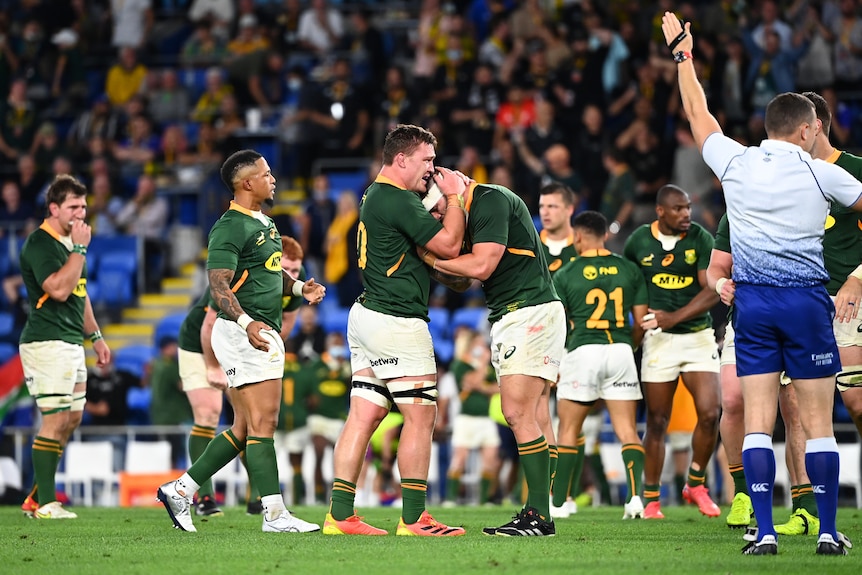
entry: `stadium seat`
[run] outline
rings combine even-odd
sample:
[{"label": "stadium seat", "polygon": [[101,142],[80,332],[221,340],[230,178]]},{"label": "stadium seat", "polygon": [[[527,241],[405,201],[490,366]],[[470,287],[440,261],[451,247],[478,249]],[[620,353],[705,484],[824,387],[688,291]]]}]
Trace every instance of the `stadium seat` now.
[{"label": "stadium seat", "polygon": [[429,324],[429,330],[433,339],[436,341],[438,339],[447,339],[451,337],[450,326],[450,317],[449,310],[445,308],[431,307],[428,311],[430,321]]},{"label": "stadium seat", "polygon": [[349,308],[330,308],[325,314],[321,314],[320,323],[326,333],[338,332],[346,335],[347,329],[347,323],[349,312]]},{"label": "stadium seat", "polygon": [[133,303],[134,299],[133,283],[134,277],[123,271],[111,270],[103,270],[100,274],[99,286],[97,289],[99,297],[99,301],[112,306],[116,306],[120,307],[129,305]]},{"label": "stadium seat", "polygon": [[330,196],[333,201],[336,201],[343,191],[348,190],[352,191],[358,195],[363,191],[365,185],[368,181],[368,175],[364,170],[349,172],[330,172],[326,173],[330,187]]},{"label": "stadium seat", "polygon": [[[84,506],[91,507],[94,503],[94,485],[100,482],[103,486],[100,500],[101,506],[109,506],[112,501],[112,496],[117,477],[113,469],[113,445],[107,441],[82,442],[78,441],[72,441],[65,446],[64,455],[65,467],[63,472],[57,474],[57,482],[66,484],[66,492],[71,498],[73,503],[82,502]],[[80,484],[82,488],[82,499],[78,500],[75,487]]]},{"label": "stadium seat", "polygon": [[122,370],[134,375],[139,378],[143,376],[146,365],[154,358],[156,353],[154,348],[150,346],[138,345],[132,345],[118,349],[114,355],[114,362],[117,370]]},{"label": "stadium seat", "polygon": [[453,359],[454,351],[454,344],[451,340],[443,338],[435,338],[433,341],[435,355],[438,362],[448,364]]},{"label": "stadium seat", "polygon": [[164,317],[157,325],[154,332],[154,346],[158,346],[163,337],[169,336],[178,339],[181,325],[186,317],[187,313],[183,312],[182,313],[174,314]]},{"label": "stadium seat", "polygon": [[9,312],[0,312],[0,338],[10,335],[14,329],[14,315]]},{"label": "stadium seat", "polygon": [[487,310],[482,307],[470,307],[468,308],[462,308],[455,311],[452,316],[451,326],[453,332],[459,327],[464,326],[474,330],[484,330],[487,317]]},{"label": "stadium seat", "polygon": [[166,439],[156,441],[130,441],[126,447],[124,470],[130,473],[152,473],[168,471],[172,469],[171,458],[171,444]]},{"label": "stadium seat", "polygon": [[10,343],[0,343],[0,364],[5,363],[12,358],[18,353],[18,349],[17,345]]}]

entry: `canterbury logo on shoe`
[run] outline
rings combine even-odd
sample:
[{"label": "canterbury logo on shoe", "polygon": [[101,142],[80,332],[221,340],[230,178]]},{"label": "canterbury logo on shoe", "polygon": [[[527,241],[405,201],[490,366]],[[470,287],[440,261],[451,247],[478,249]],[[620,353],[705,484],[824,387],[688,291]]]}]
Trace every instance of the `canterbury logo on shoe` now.
[{"label": "canterbury logo on shoe", "polygon": [[822,485],[813,485],[812,487],[813,493],[818,494],[825,494],[826,492],[825,486],[821,484]]},{"label": "canterbury logo on shoe", "polygon": [[765,493],[769,491],[769,483],[754,483],[751,487],[751,491],[757,493]]}]

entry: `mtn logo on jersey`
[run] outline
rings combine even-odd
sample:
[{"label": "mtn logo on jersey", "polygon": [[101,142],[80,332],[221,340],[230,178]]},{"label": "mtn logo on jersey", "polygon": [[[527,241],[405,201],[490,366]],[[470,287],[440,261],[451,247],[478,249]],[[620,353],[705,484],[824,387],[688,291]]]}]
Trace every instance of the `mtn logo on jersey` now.
[{"label": "mtn logo on jersey", "polygon": [[663,289],[682,289],[692,285],[694,281],[694,277],[690,276],[680,276],[673,274],[662,273],[652,277],[652,283]]},{"label": "mtn logo on jersey", "polygon": [[770,487],[769,483],[753,483],[749,489],[754,493],[767,493]]},{"label": "mtn logo on jersey", "polygon": [[266,269],[270,271],[281,271],[281,260],[282,252],[278,251],[273,253],[265,263]]},{"label": "mtn logo on jersey", "polygon": [[397,366],[399,362],[399,358],[395,357],[390,357],[388,358],[380,358],[375,360],[371,360],[370,364],[372,368],[377,367],[384,365],[390,365]]}]

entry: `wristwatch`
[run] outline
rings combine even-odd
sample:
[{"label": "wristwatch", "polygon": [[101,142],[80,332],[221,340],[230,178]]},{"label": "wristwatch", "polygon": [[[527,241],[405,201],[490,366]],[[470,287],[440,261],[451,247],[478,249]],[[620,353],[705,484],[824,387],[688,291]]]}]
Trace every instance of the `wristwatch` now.
[{"label": "wristwatch", "polygon": [[678,51],[673,54],[673,60],[677,63],[681,63],[689,59],[693,59],[693,55],[689,52],[683,51]]}]

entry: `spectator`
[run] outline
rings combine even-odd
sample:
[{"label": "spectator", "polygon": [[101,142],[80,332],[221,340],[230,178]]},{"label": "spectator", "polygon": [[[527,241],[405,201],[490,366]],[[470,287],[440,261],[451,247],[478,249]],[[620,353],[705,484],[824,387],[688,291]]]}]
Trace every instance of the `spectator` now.
[{"label": "spectator", "polygon": [[451,124],[455,133],[453,137],[457,140],[459,146],[475,146],[481,156],[488,157],[492,151],[494,135],[494,120],[504,99],[504,88],[496,81],[491,67],[485,64],[479,64],[475,69],[471,80],[458,91],[451,115]]},{"label": "spectator", "polygon": [[275,46],[281,53],[286,54],[299,55],[300,50],[299,39],[299,24],[302,13],[302,8],[300,0],[284,0],[282,7],[277,12],[274,22],[273,35],[274,35],[273,42]]},{"label": "spectator", "polygon": [[[545,176],[554,177],[547,163],[543,163],[540,158],[544,158],[547,151],[551,148],[561,144],[564,149],[565,136],[555,121],[553,104],[546,100],[540,100],[535,106],[536,118],[533,124],[522,130],[512,131],[512,140],[522,160],[530,169],[537,178],[541,178]],[[533,185],[530,189],[537,189],[539,185]],[[568,161],[568,151],[565,151],[567,161]],[[567,171],[571,171],[570,165]],[[575,190],[577,194],[580,190]]]},{"label": "spectator", "polygon": [[49,95],[49,81],[51,77],[49,70],[50,63],[46,57],[44,31],[40,22],[35,19],[28,19],[24,23],[15,46],[15,51],[17,62],[16,71],[19,76],[27,79],[28,87],[27,97],[40,102],[44,102]]},{"label": "spectator", "polygon": [[86,71],[83,51],[79,43],[78,33],[72,28],[65,28],[53,36],[51,40],[56,47],[58,53],[53,66],[53,75],[51,79],[51,97],[55,102],[54,113],[59,116],[75,116],[74,112],[83,108],[86,101],[87,94]]},{"label": "spectator", "polygon": [[151,121],[144,115],[136,115],[129,120],[128,136],[121,141],[113,145],[112,152],[115,159],[121,162],[121,172],[127,175],[136,176],[142,173],[147,165],[153,160],[159,144],[158,137],[152,133]]},{"label": "spectator", "polygon": [[224,157],[223,149],[221,148],[217,139],[217,133],[213,125],[208,123],[202,123],[199,128],[197,140],[194,146],[187,154],[187,163],[204,166],[211,166],[220,165]]},{"label": "spectator", "polygon": [[23,154],[18,157],[17,168],[18,184],[21,196],[23,202],[32,206],[35,206],[37,199],[42,188],[46,183],[38,171],[33,156],[27,154]]},{"label": "spectator", "polygon": [[124,203],[122,199],[115,196],[112,192],[111,180],[106,173],[100,173],[94,177],[90,186],[90,196],[87,208],[87,220],[91,227],[94,235],[101,237],[110,237],[118,234],[116,218],[122,209]]},{"label": "spectator", "polygon": [[70,156],[69,152],[61,142],[58,136],[56,126],[50,122],[44,122],[37,131],[30,150],[30,154],[34,157],[38,170],[43,171],[47,171],[53,163],[54,159],[59,155]]},{"label": "spectator", "polygon": [[634,207],[636,191],[636,179],[633,172],[626,162],[624,153],[616,148],[607,148],[603,155],[603,162],[609,176],[606,186],[603,192],[600,207],[601,212],[610,222],[607,248],[616,253],[621,253],[627,238],[634,226],[630,220]]},{"label": "spectator", "polygon": [[325,56],[337,46],[344,33],[344,27],[342,15],[337,9],[329,7],[326,0],[312,0],[309,8],[304,11],[300,17],[298,29],[298,40],[301,48],[319,57]]},{"label": "spectator", "polygon": [[261,34],[258,24],[257,18],[252,14],[245,14],[240,18],[237,36],[227,44],[228,59],[232,59],[267,49],[269,46],[269,40]]},{"label": "spectator", "polygon": [[572,155],[575,160],[575,171],[583,178],[584,186],[581,195],[587,209],[598,211],[601,201],[601,197],[608,175],[603,165],[602,157],[603,151],[608,146],[607,135],[603,127],[603,117],[601,109],[596,105],[590,104],[585,107],[581,119],[581,128],[576,133]]},{"label": "spectator", "polygon": [[794,35],[792,27],[779,18],[779,8],[775,0],[764,0],[760,6],[760,21],[751,33],[752,39],[757,47],[762,51],[767,51],[769,42],[768,37],[769,33],[775,33],[778,37],[778,44],[777,49],[780,51],[786,51],[792,48],[793,35]]},{"label": "spectator", "polygon": [[118,61],[108,71],[106,82],[106,92],[109,102],[114,106],[121,106],[125,104],[137,93],[142,89],[148,68],[139,62],[135,49],[129,46],[120,48]]},{"label": "spectator", "polygon": [[[227,47],[225,41],[213,31],[213,24],[208,20],[201,20],[196,23],[193,35],[188,38],[182,47],[180,59],[185,66],[196,67],[204,67],[216,65],[222,62],[227,57]],[[232,3],[228,1],[233,10]]]},{"label": "spectator", "polygon": [[511,29],[508,17],[502,14],[498,14],[492,19],[490,28],[491,32],[490,36],[483,42],[479,49],[478,56],[479,63],[486,64],[491,67],[494,71],[499,71],[505,62],[509,53],[509,42]]},{"label": "spectator", "polygon": [[713,233],[717,230],[719,216],[714,211],[714,206],[710,196],[713,180],[713,173],[703,160],[701,153],[694,140],[688,122],[678,122],[675,131],[677,146],[674,154],[671,180],[676,185],[688,192],[691,203],[691,219],[701,224]]},{"label": "spectator", "polygon": [[358,8],[351,13],[350,20],[352,29],[342,37],[339,44],[342,51],[348,52],[352,64],[354,77],[359,84],[367,87],[378,93],[383,83],[384,73],[388,65],[388,57],[385,49],[383,35],[372,23],[370,12],[365,8]]},{"label": "spectator", "polygon": [[[176,338],[172,336],[164,336],[158,343],[159,353],[152,361],[145,375],[146,383],[151,389],[150,420],[153,425],[163,425],[176,426],[193,423],[193,415],[187,396],[183,391],[179,374],[178,347]],[[186,435],[179,430],[166,436],[172,447],[172,463],[175,468],[182,468],[186,450]]]},{"label": "spectator", "polygon": [[193,0],[191,4],[187,15],[189,19],[197,25],[206,24],[207,28],[212,30],[214,36],[222,40],[227,38],[230,25],[235,21],[235,8],[233,0]]},{"label": "spectator", "polygon": [[337,285],[338,306],[348,309],[362,292],[363,288],[355,255],[359,213],[356,193],[352,190],[346,190],[339,194],[335,215],[327,230],[325,248],[326,256],[324,270],[326,285]]},{"label": "spectator", "polygon": [[824,10],[823,5],[806,2],[796,2],[793,6],[797,9],[793,17],[797,24],[797,29],[807,30],[811,40],[808,51],[800,58],[796,70],[796,85],[799,92],[810,91],[822,92],[824,88],[830,87],[834,84],[835,78],[831,41],[833,37],[832,33],[825,25],[822,17]]},{"label": "spectator", "polygon": [[245,120],[244,116],[240,115],[240,109],[235,95],[229,94],[222,99],[219,110],[219,114],[213,124],[216,132],[216,140],[222,148],[227,149],[233,147],[231,142],[235,132],[245,127]]},{"label": "spectator", "polygon": [[331,198],[329,180],[325,174],[319,174],[314,177],[312,184],[311,198],[304,207],[303,213],[299,216],[301,233],[300,241],[305,257],[305,263],[311,277],[321,277],[325,256],[326,234],[335,216],[336,208]]},{"label": "spectator", "polygon": [[752,34],[743,31],[742,39],[751,58],[746,77],[745,86],[754,114],[759,117],[763,116],[767,104],[777,94],[795,91],[795,76],[794,72],[796,63],[808,49],[811,40],[802,33],[797,33],[792,48],[783,49],[780,34],[772,29],[766,29],[763,33],[763,48],[757,45]]},{"label": "spectator", "polygon": [[169,216],[169,208],[167,200],[156,195],[156,187],[154,179],[148,175],[141,175],[137,181],[137,189],[134,196],[123,207],[115,218],[116,225],[123,233],[137,236],[143,240],[146,289],[150,291],[159,291],[165,266],[164,255],[164,244]]},{"label": "spectator", "polygon": [[111,0],[111,15],[113,22],[112,46],[122,49],[126,48],[143,49],[146,43],[154,21],[154,16],[151,6],[152,0]]},{"label": "spectator", "polygon": [[285,344],[286,354],[293,353],[301,364],[316,361],[325,350],[326,346],[326,333],[318,321],[318,306],[304,305],[299,310],[298,322],[300,327],[298,333],[290,337]]},{"label": "spectator", "polygon": [[11,165],[20,154],[28,152],[32,144],[36,129],[36,118],[37,112],[35,104],[27,97],[27,83],[22,77],[12,81],[7,99],[0,108],[0,150],[2,158],[7,165]]},{"label": "spectator", "polygon": [[210,123],[214,122],[218,115],[221,107],[221,103],[224,98],[233,93],[233,89],[230,85],[225,84],[222,69],[215,67],[210,67],[206,73],[206,89],[196,103],[191,115],[191,119],[196,122],[205,123]]},{"label": "spectator", "polygon": [[[22,200],[21,193],[18,184],[13,180],[8,180],[3,183],[0,198],[3,202],[0,205],[0,221],[13,223],[22,230],[28,220],[35,220],[35,214],[32,205],[27,203]],[[0,228],[1,235],[6,228]]]},{"label": "spectator", "polygon": [[546,24],[550,23],[550,16],[542,7],[540,0],[526,0],[521,5],[521,7],[511,13],[510,19],[511,25],[511,32],[513,39],[518,40],[527,41],[538,36],[540,27]]},{"label": "spectator", "polygon": [[858,14],[858,3],[854,0],[839,0],[839,14],[830,17],[825,24],[832,34],[834,63],[835,69],[835,87],[837,91],[847,91],[858,90],[860,80],[862,80],[862,19]]},{"label": "spectator", "polygon": [[180,126],[171,125],[166,127],[162,133],[159,149],[155,155],[151,172],[167,185],[174,184],[177,180],[178,168],[188,163],[188,144],[185,134]]},{"label": "spectator", "polygon": [[[140,387],[141,383],[140,379],[125,371],[118,371],[113,360],[103,366],[94,366],[88,369],[85,410],[85,421],[88,425],[99,426],[123,427],[128,424],[127,417],[128,412],[127,395],[130,388]],[[109,434],[100,434],[95,436],[95,440],[105,440],[111,442],[114,448],[114,469],[123,469],[126,440],[126,434],[114,432]]]},{"label": "spectator", "polygon": [[173,123],[186,121],[190,112],[189,94],[179,82],[177,71],[171,68],[166,68],[158,72],[160,81],[156,89],[149,93],[149,103],[148,110],[150,116],[156,124],[162,126]]},{"label": "spectator", "polygon": [[74,120],[67,135],[67,142],[76,156],[80,156],[84,153],[88,143],[92,137],[97,136],[111,142],[117,137],[120,120],[119,113],[111,108],[107,95],[101,94],[94,99],[91,109],[83,112]]},{"label": "spectator", "polygon": [[374,145],[376,150],[381,148],[386,134],[398,124],[411,123],[414,116],[418,113],[417,104],[412,98],[401,67],[394,65],[386,69],[380,106],[377,112],[377,124],[374,136]]},{"label": "spectator", "polygon": [[[563,122],[564,127],[575,128],[585,106],[592,104],[598,106],[604,111],[607,107],[607,96],[603,87],[602,76],[608,48],[604,46],[594,47],[590,45],[589,33],[579,25],[571,31],[568,38],[571,57],[561,65],[549,88],[550,96],[557,111],[557,117]],[[569,125],[564,124],[568,118]]]},{"label": "spectator", "polygon": [[502,140],[512,138],[514,132],[522,132],[534,123],[536,117],[535,102],[529,90],[517,81],[508,86],[507,99],[500,106],[496,115],[494,141],[494,147],[498,148]]}]

